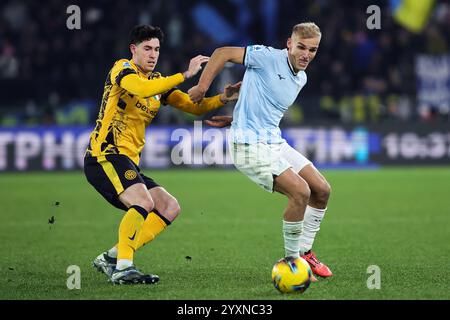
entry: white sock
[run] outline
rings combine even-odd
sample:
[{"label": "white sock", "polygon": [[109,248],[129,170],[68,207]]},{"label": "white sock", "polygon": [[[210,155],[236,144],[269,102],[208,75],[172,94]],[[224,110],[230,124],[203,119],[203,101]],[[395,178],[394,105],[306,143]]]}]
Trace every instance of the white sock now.
[{"label": "white sock", "polygon": [[300,237],[302,233],[303,225],[303,221],[290,222],[283,220],[283,230],[284,240],[285,256],[287,257],[289,256],[298,258],[299,256],[300,241]]},{"label": "white sock", "polygon": [[117,247],[113,246],[115,247],[112,247],[112,248],[108,250],[107,254],[108,256],[113,258],[117,258],[118,251]]},{"label": "white sock", "polygon": [[300,254],[302,255],[307,251],[311,250],[317,233],[320,229],[320,225],[323,218],[327,209],[318,209],[308,206],[307,206],[304,217],[304,223],[303,230],[302,234],[300,238]]},{"label": "white sock", "polygon": [[133,265],[133,261],[132,260],[124,259],[120,259],[117,261],[116,268],[118,270],[122,270],[132,266]]}]

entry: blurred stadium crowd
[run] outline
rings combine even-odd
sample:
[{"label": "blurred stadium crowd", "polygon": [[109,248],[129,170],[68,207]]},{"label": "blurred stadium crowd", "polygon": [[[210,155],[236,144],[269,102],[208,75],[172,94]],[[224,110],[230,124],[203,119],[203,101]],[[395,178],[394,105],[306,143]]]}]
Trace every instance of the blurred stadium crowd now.
[{"label": "blurred stadium crowd", "polygon": [[[0,126],[50,124],[92,124],[97,114],[106,75],[115,60],[130,56],[127,43],[128,30],[134,25],[144,23],[160,26],[166,34],[157,70],[167,75],[182,71],[187,67],[189,59],[198,54],[210,55],[217,46],[262,44],[283,48],[293,25],[303,21],[314,21],[321,27],[323,35],[316,61],[307,69],[308,83],[284,120],[284,124],[292,125],[310,122],[377,123],[392,121],[450,121],[448,107],[422,106],[417,100],[417,81],[415,71],[415,59],[420,54],[439,55],[450,54],[450,4],[447,0],[436,3],[425,28],[419,33],[411,32],[394,21],[390,1],[284,0],[225,0],[221,1],[137,0],[130,2],[125,0],[67,1],[50,0],[43,2],[33,1],[5,0],[0,3],[0,84],[2,95],[0,103]],[[239,81],[245,69],[239,66],[229,66],[218,79],[209,94],[213,94],[228,82]],[[189,123],[193,118],[165,107],[155,121],[162,124],[174,123],[179,124]],[[381,8],[381,30],[369,30],[366,25],[367,17],[366,8],[374,2]],[[70,30],[65,26],[68,15],[65,8],[76,3],[81,9],[81,30]],[[196,82],[189,81],[179,87],[186,90]],[[231,113],[230,106],[220,113]]]}]

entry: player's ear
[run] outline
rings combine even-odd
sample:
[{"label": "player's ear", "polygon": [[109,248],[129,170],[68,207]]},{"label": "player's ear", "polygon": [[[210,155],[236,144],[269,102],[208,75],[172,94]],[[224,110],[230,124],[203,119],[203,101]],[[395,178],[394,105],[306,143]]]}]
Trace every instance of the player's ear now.
[{"label": "player's ear", "polygon": [[137,48],[135,44],[130,44],[130,50],[133,55],[134,53],[135,55],[136,51]]},{"label": "player's ear", "polygon": [[287,48],[290,49],[292,45],[292,39],[290,36],[287,40]]}]

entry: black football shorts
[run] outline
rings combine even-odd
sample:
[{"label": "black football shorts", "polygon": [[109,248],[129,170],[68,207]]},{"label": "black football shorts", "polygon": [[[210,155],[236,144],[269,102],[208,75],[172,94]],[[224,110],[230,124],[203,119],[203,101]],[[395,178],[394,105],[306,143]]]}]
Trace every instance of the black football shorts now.
[{"label": "black football shorts", "polygon": [[106,200],[114,206],[125,211],[129,209],[117,198],[121,193],[130,186],[138,183],[142,183],[146,185],[147,189],[151,189],[159,186],[154,180],[141,173],[139,167],[132,162],[127,156],[116,154],[96,157],[90,157],[88,156],[84,158],[84,172],[88,181]]}]

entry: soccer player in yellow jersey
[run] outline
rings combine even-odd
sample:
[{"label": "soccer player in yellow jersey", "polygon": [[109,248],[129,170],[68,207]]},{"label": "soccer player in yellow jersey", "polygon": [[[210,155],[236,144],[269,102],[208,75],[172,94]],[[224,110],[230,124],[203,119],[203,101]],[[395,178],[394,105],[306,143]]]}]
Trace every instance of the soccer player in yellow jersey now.
[{"label": "soccer player in yellow jersey", "polygon": [[90,137],[90,141],[85,157],[84,170],[87,180],[109,203],[126,212],[119,226],[118,243],[109,250],[99,255],[93,262],[94,267],[108,275],[113,283],[121,284],[130,283],[144,283],[151,284],[160,280],[157,275],[141,273],[134,265],[133,256],[135,251],[152,240],[170,224],[179,215],[180,207],[176,199],[152,179],[140,173],[139,164],[140,153],[145,145],[145,129],[156,115],[161,105],[170,105],[185,112],[200,115],[222,106],[229,101],[238,99],[240,83],[225,87],[224,93],[205,99],[198,103],[193,103],[187,94],[176,88],[177,85],[197,74],[201,68],[201,64],[208,61],[208,57],[199,55],[191,60],[187,71],[166,77],[154,71],[158,60],[160,47],[163,37],[162,29],[147,25],[135,26],[131,31],[129,42],[132,58],[117,60],[107,77],[101,105],[95,128]]}]

